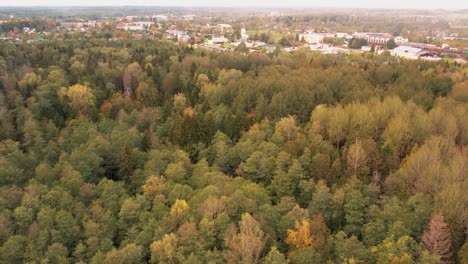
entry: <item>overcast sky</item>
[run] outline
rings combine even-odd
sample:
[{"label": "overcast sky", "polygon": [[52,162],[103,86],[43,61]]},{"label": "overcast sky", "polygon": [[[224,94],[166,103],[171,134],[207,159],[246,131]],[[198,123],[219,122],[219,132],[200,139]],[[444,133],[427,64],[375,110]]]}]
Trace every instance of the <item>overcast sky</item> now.
[{"label": "overcast sky", "polygon": [[464,9],[468,8],[468,1],[466,0],[392,0],[388,1],[374,0],[0,0],[0,6],[123,6],[128,5],[137,6],[141,5],[164,6],[213,6],[236,7],[334,7],[343,8],[347,7],[362,8],[383,8],[414,9],[432,9],[436,8],[451,9]]}]

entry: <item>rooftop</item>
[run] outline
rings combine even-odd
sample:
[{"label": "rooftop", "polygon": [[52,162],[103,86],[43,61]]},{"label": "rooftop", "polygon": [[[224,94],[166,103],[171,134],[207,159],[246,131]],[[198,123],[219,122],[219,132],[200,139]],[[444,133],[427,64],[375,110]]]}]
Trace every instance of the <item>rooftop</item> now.
[{"label": "rooftop", "polygon": [[408,53],[417,53],[421,51],[422,51],[422,49],[408,46],[399,46],[392,50],[394,51]]}]

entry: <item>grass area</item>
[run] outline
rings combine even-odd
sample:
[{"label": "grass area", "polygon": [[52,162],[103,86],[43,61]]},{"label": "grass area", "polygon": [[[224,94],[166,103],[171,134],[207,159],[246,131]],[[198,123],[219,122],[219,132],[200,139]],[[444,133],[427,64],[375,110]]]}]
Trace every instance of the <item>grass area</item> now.
[{"label": "grass area", "polygon": [[255,35],[256,32],[259,35],[263,34],[261,33],[270,34],[272,38],[276,41],[280,40],[283,36],[287,36],[287,32],[284,32],[282,33],[268,29],[261,29],[257,30],[247,30],[246,33],[251,36]]}]

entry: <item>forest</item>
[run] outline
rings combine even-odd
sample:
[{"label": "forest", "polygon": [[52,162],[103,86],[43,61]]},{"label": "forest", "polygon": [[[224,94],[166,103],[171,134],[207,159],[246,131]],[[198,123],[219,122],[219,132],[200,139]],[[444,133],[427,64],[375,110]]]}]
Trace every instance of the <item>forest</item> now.
[{"label": "forest", "polygon": [[252,263],[273,264],[412,263],[417,264],[468,263],[467,229],[468,225],[468,67],[444,60],[436,62],[402,60],[386,53],[379,55],[370,53],[326,55],[302,49],[289,53],[281,50],[268,54],[233,52],[219,53],[177,44],[163,40],[120,40],[70,38],[60,41],[51,39],[29,44],[0,43],[0,263],[126,263]]}]

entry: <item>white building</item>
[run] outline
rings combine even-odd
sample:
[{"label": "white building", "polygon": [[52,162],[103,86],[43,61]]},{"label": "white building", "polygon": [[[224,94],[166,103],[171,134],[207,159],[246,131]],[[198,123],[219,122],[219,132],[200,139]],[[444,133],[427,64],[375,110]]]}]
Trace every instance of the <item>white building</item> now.
[{"label": "white building", "polygon": [[351,39],[352,37],[352,36],[346,33],[344,33],[338,32],[337,34],[336,32],[336,37],[338,38],[342,38]]},{"label": "white building", "polygon": [[128,25],[120,27],[119,26],[120,29],[128,31],[142,31],[145,29],[141,26],[133,25]]},{"label": "white building", "polygon": [[96,27],[96,21],[90,21],[86,22],[61,22],[60,28],[62,29],[62,28],[67,30],[70,31],[79,31],[84,32],[88,30],[89,28],[93,28]]},{"label": "white building", "polygon": [[312,51],[319,51],[323,54],[337,54],[340,52],[344,51],[343,49],[331,46],[327,44],[314,44],[310,45],[304,45],[307,47]]},{"label": "white building", "polygon": [[394,38],[396,44],[404,44],[409,42],[409,39],[405,38],[402,37],[402,36],[398,36]]},{"label": "white building", "polygon": [[368,43],[370,43],[380,45],[385,45],[392,37],[391,35],[384,33],[369,33],[366,39]]},{"label": "white building", "polygon": [[224,43],[228,42],[228,39],[224,37],[213,37],[212,39],[208,41],[209,44],[220,43]]},{"label": "white building", "polygon": [[435,58],[428,52],[420,48],[418,48],[407,46],[400,46],[390,51],[391,56],[392,55],[410,59],[420,59],[418,58],[433,60],[437,60],[440,58]]},{"label": "white building", "polygon": [[420,56],[419,55],[423,50],[419,48],[416,48],[408,46],[399,46],[390,51],[391,55],[396,56],[408,58],[412,59],[416,59]]},{"label": "white building", "polygon": [[246,34],[246,30],[247,29],[243,28],[241,30],[241,39],[244,41],[248,41],[246,40],[250,37],[248,36],[250,35]]},{"label": "white building", "polygon": [[141,31],[150,29],[154,22],[138,21],[137,22],[125,23],[120,23],[117,28],[128,31]]},{"label": "white building", "polygon": [[302,41],[303,38],[305,42],[310,43],[323,43],[323,38],[324,40],[325,36],[321,34],[311,33],[306,33],[308,34],[303,34],[299,35],[299,39]]},{"label": "white building", "polygon": [[387,33],[382,33],[362,32],[355,32],[352,37],[357,38],[366,39],[368,43],[378,45],[384,45],[393,38],[395,42],[397,44],[403,44],[408,43],[408,39],[404,38],[400,36],[394,37],[391,35]]}]

